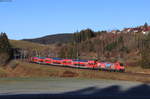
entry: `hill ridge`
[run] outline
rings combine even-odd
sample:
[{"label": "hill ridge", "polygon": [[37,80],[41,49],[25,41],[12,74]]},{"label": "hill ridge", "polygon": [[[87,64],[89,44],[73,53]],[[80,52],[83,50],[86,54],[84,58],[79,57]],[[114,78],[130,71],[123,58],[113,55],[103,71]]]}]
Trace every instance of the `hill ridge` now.
[{"label": "hill ridge", "polygon": [[59,33],[61,34],[56,34],[48,35],[41,37],[30,39],[22,39],[23,41],[27,41],[36,43],[45,44],[51,44],[62,43],[66,43],[70,42],[73,38],[73,34],[71,33]]}]

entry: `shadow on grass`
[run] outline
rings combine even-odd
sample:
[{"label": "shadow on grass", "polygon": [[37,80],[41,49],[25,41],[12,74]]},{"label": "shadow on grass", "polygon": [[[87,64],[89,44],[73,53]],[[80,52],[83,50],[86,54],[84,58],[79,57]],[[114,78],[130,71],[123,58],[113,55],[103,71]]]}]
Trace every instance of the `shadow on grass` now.
[{"label": "shadow on grass", "polygon": [[74,91],[64,93],[56,94],[24,94],[8,95],[0,95],[0,99],[94,99],[92,98],[100,99],[150,99],[150,86],[146,84],[142,84],[142,85],[137,86],[129,89],[125,91],[122,91],[120,87],[121,86],[116,85],[104,88],[103,89],[95,87],[95,86],[82,89]]}]

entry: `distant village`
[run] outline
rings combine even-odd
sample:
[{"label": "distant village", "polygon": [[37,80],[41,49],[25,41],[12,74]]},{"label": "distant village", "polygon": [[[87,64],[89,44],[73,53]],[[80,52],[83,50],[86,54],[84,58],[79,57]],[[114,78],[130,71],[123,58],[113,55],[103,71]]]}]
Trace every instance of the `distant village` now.
[{"label": "distant village", "polygon": [[120,31],[121,30],[113,30],[110,32],[115,34],[116,33],[132,33],[130,32],[135,33],[140,33],[147,34],[150,30],[150,25],[149,27],[147,23],[146,23],[142,26],[141,26],[133,28],[124,28],[124,29]]}]

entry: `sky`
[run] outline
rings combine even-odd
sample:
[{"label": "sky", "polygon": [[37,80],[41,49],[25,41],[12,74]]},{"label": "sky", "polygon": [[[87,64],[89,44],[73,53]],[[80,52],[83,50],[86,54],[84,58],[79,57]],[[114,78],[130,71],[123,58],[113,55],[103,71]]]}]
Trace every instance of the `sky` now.
[{"label": "sky", "polygon": [[19,40],[21,39],[34,38],[41,37],[47,35],[62,33],[71,33],[82,30],[83,29],[90,28],[95,31],[107,30],[122,29],[128,27],[135,27],[141,25],[143,25],[146,21],[149,25],[150,23],[150,0],[6,0],[7,1],[12,1],[10,2],[4,2],[5,0],[0,0],[0,32],[6,32],[10,40],[11,39]]}]

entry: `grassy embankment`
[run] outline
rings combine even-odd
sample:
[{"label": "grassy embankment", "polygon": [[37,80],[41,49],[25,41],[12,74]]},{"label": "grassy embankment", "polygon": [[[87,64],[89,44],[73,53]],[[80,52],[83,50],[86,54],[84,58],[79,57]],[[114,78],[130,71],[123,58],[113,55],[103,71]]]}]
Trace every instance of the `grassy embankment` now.
[{"label": "grassy embankment", "polygon": [[[119,80],[136,81],[146,82],[150,82],[150,78],[147,76],[132,74],[123,73],[111,72],[107,72],[95,70],[91,70],[77,69],[62,67],[60,67],[45,65],[36,64],[20,61],[13,61],[9,63],[7,67],[3,68],[0,68],[0,77],[26,77],[24,78],[33,77],[71,77],[82,78],[99,79],[108,79]],[[139,72],[143,72],[143,71],[147,73],[150,72],[150,70],[146,69],[142,69],[139,67],[128,67],[127,70],[127,72],[135,72],[137,69]],[[14,65],[14,64],[16,64],[15,68]],[[15,63],[17,62],[17,64]]]}]

